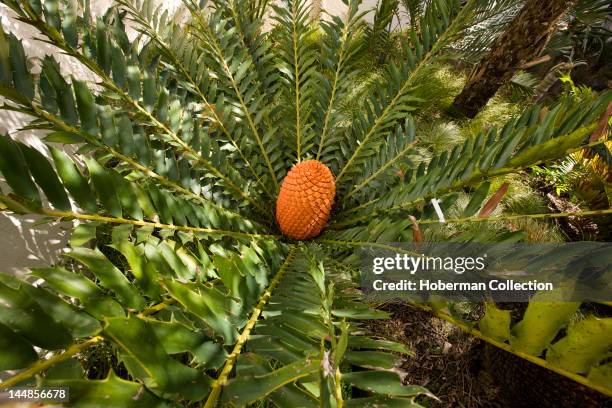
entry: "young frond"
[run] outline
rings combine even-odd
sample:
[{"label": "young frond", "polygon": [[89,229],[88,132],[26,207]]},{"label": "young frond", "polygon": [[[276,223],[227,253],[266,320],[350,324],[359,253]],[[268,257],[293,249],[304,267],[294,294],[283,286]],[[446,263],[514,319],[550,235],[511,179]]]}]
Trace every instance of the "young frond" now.
[{"label": "young frond", "polygon": [[294,153],[287,158],[290,162],[301,161],[314,149],[314,141],[315,135],[312,114],[314,107],[312,102],[316,97],[319,90],[319,79],[316,74],[316,44],[313,40],[318,33],[315,27],[309,24],[310,8],[309,3],[305,0],[289,0],[273,8],[279,42],[277,50],[279,60],[279,72],[283,75],[284,91],[282,97],[287,107],[279,114],[283,116],[281,131],[286,134],[287,145],[292,147]]},{"label": "young frond", "polygon": [[355,186],[345,195],[344,199],[347,200],[353,196],[360,193],[368,197],[373,198],[376,193],[380,193],[379,189],[393,185],[398,178],[402,177],[401,172],[400,164],[407,164],[407,156],[413,151],[416,144],[416,131],[414,121],[409,117],[405,122],[404,126],[398,125],[394,133],[389,135],[383,148],[368,162],[364,164],[364,175],[355,179]]},{"label": "young frond", "polygon": [[377,146],[387,134],[398,118],[417,108],[419,100],[409,92],[415,86],[414,82],[420,70],[434,58],[440,50],[452,40],[465,20],[466,9],[460,9],[457,1],[446,2],[440,1],[430,3],[422,19],[424,28],[419,35],[413,27],[411,34],[411,44],[404,47],[405,58],[397,65],[391,65],[384,80],[374,90],[373,94],[363,107],[364,114],[356,118],[350,130],[344,134],[344,140],[334,141],[346,147],[341,151],[346,152],[346,157],[337,157],[338,163],[331,166],[337,174],[338,184],[342,184],[344,177],[352,177],[358,172],[359,167],[372,156]]},{"label": "young frond", "polygon": [[329,142],[337,138],[342,117],[339,113],[341,101],[348,99],[358,71],[354,67],[354,57],[359,51],[362,45],[359,37],[362,30],[360,25],[363,14],[359,12],[360,1],[354,0],[349,2],[345,21],[336,16],[331,16],[331,21],[321,21],[321,29],[326,33],[321,44],[321,53],[319,57],[323,72],[319,76],[320,86],[316,99],[316,107],[313,113],[315,120],[315,134],[316,160],[329,161],[333,156],[338,147]]},{"label": "young frond", "polygon": [[285,164],[279,154],[274,152],[282,149],[282,139],[277,137],[277,126],[273,121],[272,108],[265,100],[265,89],[261,89],[258,75],[248,49],[241,44],[242,38],[235,35],[234,24],[230,25],[231,20],[225,18],[222,8],[207,16],[192,2],[187,6],[192,16],[193,34],[197,42],[197,47],[204,57],[202,61],[214,74],[224,96],[232,107],[231,111],[235,121],[244,123],[245,128],[238,141],[255,144],[253,150],[261,153],[261,159],[258,171],[265,172],[263,177],[274,192],[278,187],[278,182]]}]

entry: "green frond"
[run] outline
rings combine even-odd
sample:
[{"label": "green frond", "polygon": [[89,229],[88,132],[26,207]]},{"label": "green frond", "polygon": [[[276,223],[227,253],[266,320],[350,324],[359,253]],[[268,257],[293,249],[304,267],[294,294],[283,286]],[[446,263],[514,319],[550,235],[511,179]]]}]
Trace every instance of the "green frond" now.
[{"label": "green frond", "polygon": [[471,3],[472,10],[471,17],[462,28],[464,34],[460,40],[449,46],[456,53],[456,57],[473,64],[477,62],[483,54],[487,52],[490,46],[493,42],[503,31],[519,12],[524,2],[515,0],[505,0],[492,2],[478,0]]},{"label": "green frond", "polygon": [[[136,156],[138,161],[147,166],[152,162],[160,163],[162,176],[173,170],[175,174],[172,178],[182,178],[184,184],[191,183],[193,179],[192,170],[198,171],[204,180],[211,176],[220,181],[224,192],[231,191],[234,195],[251,203],[263,215],[268,211],[252,198],[244,178],[228,164],[218,144],[213,142],[201,131],[193,110],[188,106],[185,110],[181,105],[180,96],[170,94],[146,72],[142,78],[138,67],[118,64],[113,69],[113,77],[126,77],[126,89],[121,89],[108,75],[95,61],[68,47],[66,51],[84,60],[105,80],[104,84],[114,95],[102,94],[107,103],[98,103],[86,84],[77,81],[70,85],[60,76],[59,65],[50,57],[45,58],[39,84],[41,104],[44,110],[38,109],[36,101],[15,98],[10,89],[3,95],[21,105],[20,109],[46,120],[55,121],[62,131],[71,133],[69,127],[80,124],[80,135],[86,134],[85,141],[92,143],[97,147],[102,143],[118,150],[127,156]],[[114,108],[117,97],[136,111],[132,113],[143,120],[136,130],[121,109]],[[25,64],[22,51],[10,53],[16,58],[22,59],[11,64],[14,69],[17,63]],[[25,70],[21,75],[30,77],[29,71]],[[175,153],[167,151],[169,147],[176,149]],[[177,174],[177,169],[183,169],[183,175]],[[15,46],[17,50],[22,49],[20,44]],[[183,185],[190,190],[193,185]],[[14,87],[19,83],[15,77]],[[99,34],[106,38],[105,32]],[[61,120],[57,122],[56,114]],[[118,53],[123,52],[116,47]]]},{"label": "green frond", "polygon": [[[406,209],[418,202],[427,201],[432,198],[442,198],[445,205],[450,204],[446,195],[480,181],[505,174],[514,173],[550,158],[562,156],[587,145],[589,136],[595,128],[594,122],[605,109],[612,95],[606,93],[586,106],[578,107],[570,99],[560,103],[545,116],[542,123],[538,123],[540,107],[536,106],[528,110],[518,118],[510,121],[500,130],[493,128],[486,134],[480,133],[469,138],[461,145],[457,145],[451,152],[445,151],[406,173],[402,183],[383,194],[341,213],[336,228],[364,220],[372,220],[378,214]],[[348,214],[368,209],[374,213],[366,216],[352,216]]]},{"label": "green frond", "polygon": [[[238,215],[204,202],[195,204],[187,199],[174,196],[167,191],[146,185],[146,190],[140,185],[125,178],[114,169],[101,166],[95,159],[86,159],[88,172],[85,176],[71,158],[57,149],[51,148],[55,169],[44,156],[21,142],[14,142],[9,136],[0,136],[0,148],[3,158],[0,162],[0,170],[14,193],[7,195],[0,195],[0,199],[8,210],[23,214],[38,214],[58,218],[73,218],[117,224],[126,224],[204,234],[217,232],[223,235],[226,228],[228,234],[248,234],[262,228]],[[56,210],[44,209],[36,184],[41,187],[47,199]],[[70,208],[69,195],[84,212],[73,212]]]},{"label": "green frond", "polygon": [[[321,248],[301,246],[285,264],[284,275],[263,313],[264,318],[254,328],[254,335],[245,344],[248,354],[241,354],[237,361],[236,371],[241,375],[228,383],[223,400],[226,404],[244,405],[266,396],[272,402],[285,404],[290,401],[298,406],[316,406],[316,399],[342,399],[342,382],[366,390],[374,391],[374,396],[388,398],[413,398],[419,395],[430,395],[425,388],[416,386],[406,387],[399,386],[397,374],[386,375],[372,368],[387,369],[397,366],[398,358],[387,351],[402,349],[401,345],[390,342],[384,342],[368,337],[360,326],[359,321],[384,318],[385,314],[357,301],[354,290],[354,284],[345,278],[343,269],[321,262]],[[343,371],[345,365],[353,365],[367,368],[356,375]],[[276,361],[281,366],[271,367],[269,361]],[[319,389],[313,382],[319,377]]]},{"label": "green frond", "polygon": [[395,18],[399,12],[399,4],[398,0],[382,0],[377,2],[376,6],[372,9],[372,24],[366,24],[363,30],[365,54],[366,60],[362,60],[362,64],[369,69],[379,66],[386,66],[393,57],[393,53],[398,51],[399,45],[394,31],[392,26]]},{"label": "green frond", "polygon": [[[389,135],[384,147],[380,151],[371,161],[364,164],[363,176],[356,178],[356,185],[344,195],[344,200],[348,200],[354,195],[363,190],[364,195],[371,197],[381,188],[389,185],[389,179],[392,179],[391,183],[401,177],[402,168],[399,165],[406,162],[409,154],[414,148],[417,143],[416,139],[416,133],[414,121],[409,117],[406,121],[404,127],[398,126],[393,134]],[[368,186],[372,183],[376,183],[374,186]]]},{"label": "green frond", "polygon": [[[7,336],[17,333],[29,343],[51,350],[66,348],[48,360],[42,360],[1,385],[8,386],[72,357],[76,353],[102,340],[110,341],[118,347],[120,358],[135,378],[149,384],[151,392],[165,399],[185,398],[197,400],[206,396],[213,381],[207,375],[171,357],[178,353],[193,352],[194,362],[213,369],[211,356],[224,353],[220,339],[231,345],[238,339],[237,330],[245,324],[249,306],[235,300],[257,297],[266,286],[268,266],[279,265],[275,254],[265,247],[244,246],[225,251],[222,256],[208,253],[200,245],[199,256],[190,249],[178,250],[152,236],[133,239],[131,229],[119,227],[113,231],[113,246],[126,256],[134,280],[133,284],[100,250],[76,246],[67,254],[91,271],[92,279],[61,267],[36,269],[30,276],[41,279],[34,286],[9,275],[1,275],[0,294],[4,303],[9,302],[24,313],[18,328],[2,310],[0,318]],[[82,384],[71,397],[76,401],[89,398],[108,398],[108,396],[92,396],[86,391],[99,385],[95,382],[81,380]],[[204,285],[204,273],[222,277],[215,286]],[[245,272],[246,280],[237,285],[232,268]],[[2,352],[28,347],[26,343],[17,341]],[[32,360],[10,361],[10,368],[20,368]],[[124,396],[113,393],[115,399],[106,403],[119,404]],[[235,298],[226,296],[223,292],[229,289]],[[234,317],[230,321],[222,316],[227,313]],[[178,313],[184,316],[178,320],[171,318]],[[69,303],[61,298],[60,294],[74,301]],[[255,276],[253,266],[258,266],[260,272]],[[2,370],[9,367],[3,358]],[[49,319],[40,326],[36,321]],[[49,318],[47,313],[53,313],[54,319]],[[221,262],[232,259],[232,264]],[[192,384],[185,389],[185,382]],[[147,339],[145,347],[141,339]]]},{"label": "green frond", "polygon": [[[203,11],[193,1],[187,6],[193,17],[193,26],[192,35],[198,40],[197,47],[203,58],[202,63],[209,67],[221,82],[223,89],[227,91],[225,96],[234,107],[231,111],[237,121],[245,122],[246,128],[240,141],[246,144],[255,143],[254,149],[258,149],[262,159],[261,165],[266,170],[275,191],[278,187],[278,180],[282,174],[284,163],[278,154],[274,154],[275,150],[282,150],[282,139],[278,137],[276,125],[271,118],[272,114],[271,107],[266,105],[262,91],[258,83],[258,75],[253,68],[254,64],[247,49],[238,46],[241,40],[229,26],[220,9],[209,16],[205,16]],[[239,55],[234,55],[234,51],[238,51]]]},{"label": "green frond", "polygon": [[277,50],[279,60],[278,69],[283,78],[285,94],[281,95],[287,104],[280,114],[283,118],[281,130],[288,135],[295,135],[295,140],[287,140],[287,145],[294,149],[295,153],[286,159],[290,162],[298,162],[305,158],[314,147],[315,130],[312,116],[314,107],[311,101],[315,99],[319,88],[319,80],[317,76],[317,64],[315,43],[310,38],[318,35],[315,27],[309,24],[310,8],[309,3],[305,0],[286,0],[281,5],[273,6],[275,13],[274,17],[278,31],[279,42]]},{"label": "green frond", "polygon": [[345,176],[351,176],[358,172],[358,167],[372,155],[375,147],[386,135],[396,119],[415,109],[420,100],[412,95],[410,91],[415,85],[414,81],[420,70],[430,62],[442,48],[446,46],[456,35],[459,28],[465,21],[468,7],[460,9],[459,3],[454,1],[443,1],[433,2],[429,5],[422,19],[427,29],[418,35],[415,29],[411,30],[410,45],[405,44],[403,52],[405,57],[402,62],[397,65],[391,65],[384,82],[380,82],[363,108],[366,112],[363,116],[356,118],[355,122],[343,140],[336,140],[332,141],[342,146],[342,152],[348,152],[347,157],[337,157],[338,163],[331,163],[332,169],[337,170],[337,183],[340,185]]},{"label": "green frond", "polygon": [[[149,7],[145,2],[139,7],[135,2],[121,1],[120,6],[125,9],[138,25],[138,29],[155,43],[169,69],[176,71],[177,78],[193,95],[193,102],[198,104],[196,114],[208,124],[209,132],[219,132],[218,138],[224,139],[232,145],[244,166],[269,198],[273,198],[273,194],[263,181],[260,166],[254,162],[250,150],[237,134],[249,131],[233,117],[231,106],[227,104],[219,90],[209,79],[204,55],[199,54],[194,43],[195,37],[186,31],[177,23],[168,20],[164,13],[158,20],[154,14],[151,21],[147,20],[141,10]],[[244,28],[242,44],[246,46],[248,41],[249,46],[253,51],[251,57],[257,66],[260,79],[267,78],[263,84],[267,87],[272,87],[270,56],[266,52],[266,43],[262,44],[259,32],[261,25],[258,21],[243,21],[244,4],[232,2],[219,2],[218,8],[231,11],[231,17],[241,21],[240,27]]]},{"label": "green frond", "polygon": [[414,24],[418,22],[418,20],[421,15],[423,11],[424,3],[426,3],[421,0],[401,0],[401,3],[406,11],[410,20],[410,24]]},{"label": "green frond", "polygon": [[343,20],[334,15],[329,22],[321,21],[321,28],[325,32],[325,36],[321,44],[322,54],[320,63],[325,73],[320,75],[320,88],[315,96],[317,103],[313,113],[315,120],[315,132],[318,146],[315,159],[327,162],[330,158],[328,153],[333,152],[338,148],[329,145],[329,140],[337,138],[342,117],[339,113],[342,101],[347,99],[357,79],[356,71],[354,65],[354,58],[362,46],[359,37],[361,30],[359,26],[363,13],[359,13],[360,0],[354,0],[349,2],[346,19]]}]

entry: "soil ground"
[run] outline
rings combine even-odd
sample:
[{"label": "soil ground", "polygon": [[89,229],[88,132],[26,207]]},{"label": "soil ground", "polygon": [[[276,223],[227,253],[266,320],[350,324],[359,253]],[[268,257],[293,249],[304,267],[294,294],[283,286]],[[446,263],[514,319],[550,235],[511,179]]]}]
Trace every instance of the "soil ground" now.
[{"label": "soil ground", "polygon": [[548,407],[597,408],[612,408],[612,400],[575,382],[492,346],[465,333],[460,329],[426,312],[401,303],[393,303],[383,308],[392,314],[391,319],[372,323],[370,327],[376,334],[407,345],[414,352],[413,356],[404,359],[400,368],[405,372],[405,383],[426,386],[439,400],[421,399],[417,402],[427,407],[438,408],[544,408]]}]

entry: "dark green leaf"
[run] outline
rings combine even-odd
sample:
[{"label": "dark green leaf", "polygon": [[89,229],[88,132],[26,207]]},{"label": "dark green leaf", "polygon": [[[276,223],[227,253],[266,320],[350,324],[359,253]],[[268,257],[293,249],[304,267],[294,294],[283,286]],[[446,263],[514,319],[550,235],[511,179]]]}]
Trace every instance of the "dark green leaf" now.
[{"label": "dark green leaf", "polygon": [[146,319],[147,323],[153,330],[163,346],[167,354],[174,354],[184,352],[192,352],[200,346],[207,339],[202,332],[192,330],[180,323],[176,322],[164,322],[152,319]]},{"label": "dark green leaf", "polygon": [[83,368],[79,362],[79,361],[74,358],[71,358],[53,366],[49,369],[44,372],[44,376],[45,380],[68,380],[70,379],[79,380],[83,378],[84,372]]},{"label": "dark green leaf", "polygon": [[105,24],[101,18],[96,19],[96,33],[95,31],[97,61],[100,67],[108,74],[111,68],[111,53],[110,44],[107,33]]},{"label": "dark green leaf", "polygon": [[134,144],[134,138],[133,133],[132,124],[130,120],[127,116],[121,116],[118,120],[117,126],[118,128],[119,142],[123,153],[129,156],[133,156],[136,150]]},{"label": "dark green leaf", "polygon": [[40,201],[38,190],[31,178],[25,158],[15,142],[7,135],[0,135],[0,171],[3,175],[6,181],[12,189],[14,193],[24,198],[34,201]]},{"label": "dark green leaf", "polygon": [[[278,406],[283,406],[315,408],[320,406],[317,402],[313,395],[294,384],[286,384],[275,391],[267,395],[265,399]],[[247,376],[261,376],[272,372],[269,360],[253,353],[242,353],[237,364],[236,377],[241,378]]]},{"label": "dark green leaf", "polygon": [[42,278],[56,291],[71,297],[79,299],[83,305],[84,309],[98,319],[102,319],[107,316],[123,316],[125,313],[122,307],[113,299],[105,295],[100,288],[91,281],[83,276],[70,272],[63,268],[57,267],[55,268],[36,268],[32,270],[32,275]]},{"label": "dark green leaf", "polygon": [[10,58],[9,49],[9,41],[7,36],[0,26],[0,82],[9,86],[12,82],[12,78]]},{"label": "dark green leaf", "polygon": [[490,182],[483,182],[472,195],[470,200],[463,213],[463,217],[470,217],[474,215],[478,210],[482,204],[488,193],[490,186]]},{"label": "dark green leaf", "polygon": [[79,338],[91,336],[98,333],[101,329],[99,322],[89,315],[47,290],[29,285],[24,283],[21,288],[28,296],[36,301],[42,309],[49,313],[55,321],[67,328],[71,333],[74,338]]},{"label": "dark green leaf", "polygon": [[103,168],[96,160],[88,157],[84,159],[87,166],[93,183],[94,188],[98,197],[110,215],[114,217],[121,218],[122,216],[122,209],[113,183],[114,181],[109,171]]},{"label": "dark green leaf", "polygon": [[77,20],[76,9],[75,5],[69,5],[64,8],[64,18],[62,24],[62,30],[64,38],[70,47],[76,48],[78,44],[78,36],[76,24]]},{"label": "dark green leaf", "polygon": [[82,137],[74,133],[67,132],[63,131],[57,131],[51,133],[44,137],[45,142],[68,144],[76,144],[83,143],[86,141]]},{"label": "dark green leaf", "polygon": [[54,160],[57,171],[66,188],[70,193],[78,205],[89,213],[96,213],[97,207],[95,198],[87,182],[87,179],[83,176],[74,163],[65,153],[50,146],[50,151]]},{"label": "dark green leaf", "polygon": [[396,356],[390,353],[375,351],[350,351],[345,354],[344,360],[352,364],[368,368],[373,368],[392,369],[398,366],[402,361]]},{"label": "dark green leaf", "polygon": [[198,347],[191,350],[194,356],[194,360],[198,363],[203,365],[204,368],[219,369],[224,365],[227,359],[228,355],[227,351],[220,345],[212,341],[202,342]]},{"label": "dark green leaf", "polygon": [[20,290],[11,288],[0,282],[0,322],[18,333],[33,344],[49,350],[63,348],[72,343],[72,337],[66,328],[54,320],[31,298],[24,292]]},{"label": "dark green leaf", "polygon": [[143,102],[144,106],[147,111],[152,112],[154,106],[157,99],[157,93],[155,81],[155,75],[157,74],[152,74],[147,71],[145,71],[143,82]]},{"label": "dark green leaf", "polygon": [[37,360],[38,356],[32,346],[19,335],[3,324],[0,324],[0,370],[11,370],[25,367],[31,364]]},{"label": "dark green leaf", "polygon": [[27,63],[25,54],[21,40],[19,40],[13,35],[8,35],[9,43],[10,60],[12,65],[12,74],[16,89],[30,101],[34,98],[34,83],[31,74],[27,67]]},{"label": "dark green leaf", "polygon": [[320,364],[320,360],[308,358],[285,366],[272,372],[262,375],[240,377],[230,381],[223,391],[223,400],[225,404],[231,404],[241,406],[254,402],[279,389],[285,385],[293,382],[314,372],[318,371]]},{"label": "dark green leaf", "polygon": [[176,281],[167,280],[164,284],[171,296],[184,306],[187,311],[202,319],[205,323],[213,329],[216,335],[222,336],[227,344],[232,344],[236,341],[238,334],[236,330],[227,318],[226,299],[223,304],[219,302],[219,296],[214,293],[215,289],[209,288],[203,293],[197,293],[189,289],[183,284]]},{"label": "dark green leaf", "polygon": [[141,383],[123,380],[115,375],[111,370],[108,377],[103,380],[79,380],[69,379],[49,380],[43,379],[41,386],[50,387],[68,387],[70,391],[70,403],[66,406],[76,406],[86,408],[113,407],[138,408],[164,408],[172,406],[157,397],[145,388]]},{"label": "dark green leaf", "polygon": [[57,30],[59,31],[61,27],[59,12],[59,0],[45,0],[43,4],[44,13],[46,22]]},{"label": "dark green leaf", "polygon": [[69,211],[71,207],[68,197],[55,171],[48,160],[37,150],[24,144],[19,144],[19,147],[36,182],[43,191],[48,199],[55,208],[61,210]]},{"label": "dark green leaf", "polygon": [[96,222],[87,222],[85,223],[80,223],[74,230],[71,236],[70,241],[70,245],[73,247],[82,246],[90,241],[96,237],[96,230],[99,224]]},{"label": "dark green leaf", "polygon": [[111,49],[112,59],[112,74],[114,82],[120,87],[123,88],[126,82],[126,63],[125,58],[120,48],[113,44]]},{"label": "dark green leaf", "polygon": [[184,365],[169,356],[165,351],[154,331],[146,322],[137,318],[112,318],[107,320],[107,325],[104,331],[104,335],[113,341],[118,347],[121,353],[121,358],[133,377],[142,380],[147,387],[160,396],[166,398],[174,398],[181,396],[191,399],[197,400],[205,396],[210,388],[210,379],[193,368]]},{"label": "dark green leaf", "polygon": [[82,129],[86,132],[92,135],[97,135],[98,131],[96,107],[94,97],[85,82],[73,79],[72,83],[74,88],[75,95]]},{"label": "dark green leaf", "polygon": [[143,215],[140,207],[129,182],[113,169],[108,170],[108,171],[113,179],[117,197],[119,200],[124,211],[132,218],[138,220],[143,220]]},{"label": "dark green leaf", "polygon": [[398,396],[404,396],[409,397],[421,395],[431,395],[429,391],[424,387],[411,385],[402,385],[401,381],[397,374],[386,371],[360,371],[342,374],[342,380],[354,386],[363,390],[379,394],[384,394]]},{"label": "dark green leaf", "polygon": [[115,292],[120,303],[127,307],[137,310],[140,310],[144,305],[144,300],[138,293],[123,273],[108,260],[97,248],[93,250],[81,247],[77,247],[65,255],[67,255],[85,264],[90,270],[100,281],[103,286]]},{"label": "dark green leaf", "polygon": [[140,72],[137,66],[127,66],[127,75],[128,89],[129,95],[134,99],[139,101],[141,93],[140,80]]}]

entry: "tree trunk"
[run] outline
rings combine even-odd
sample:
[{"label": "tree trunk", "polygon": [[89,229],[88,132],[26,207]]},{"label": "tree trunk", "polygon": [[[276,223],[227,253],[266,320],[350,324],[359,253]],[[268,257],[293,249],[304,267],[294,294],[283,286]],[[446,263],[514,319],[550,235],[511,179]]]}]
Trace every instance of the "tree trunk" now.
[{"label": "tree trunk", "polygon": [[537,57],[546,45],[558,22],[567,10],[577,1],[575,0],[528,0],[525,5],[503,34],[494,41],[489,52],[483,57],[477,66],[473,69],[463,90],[454,100],[453,107],[455,111],[467,117],[472,118],[486,105],[488,101],[504,83],[511,79],[515,72],[529,61]]}]

